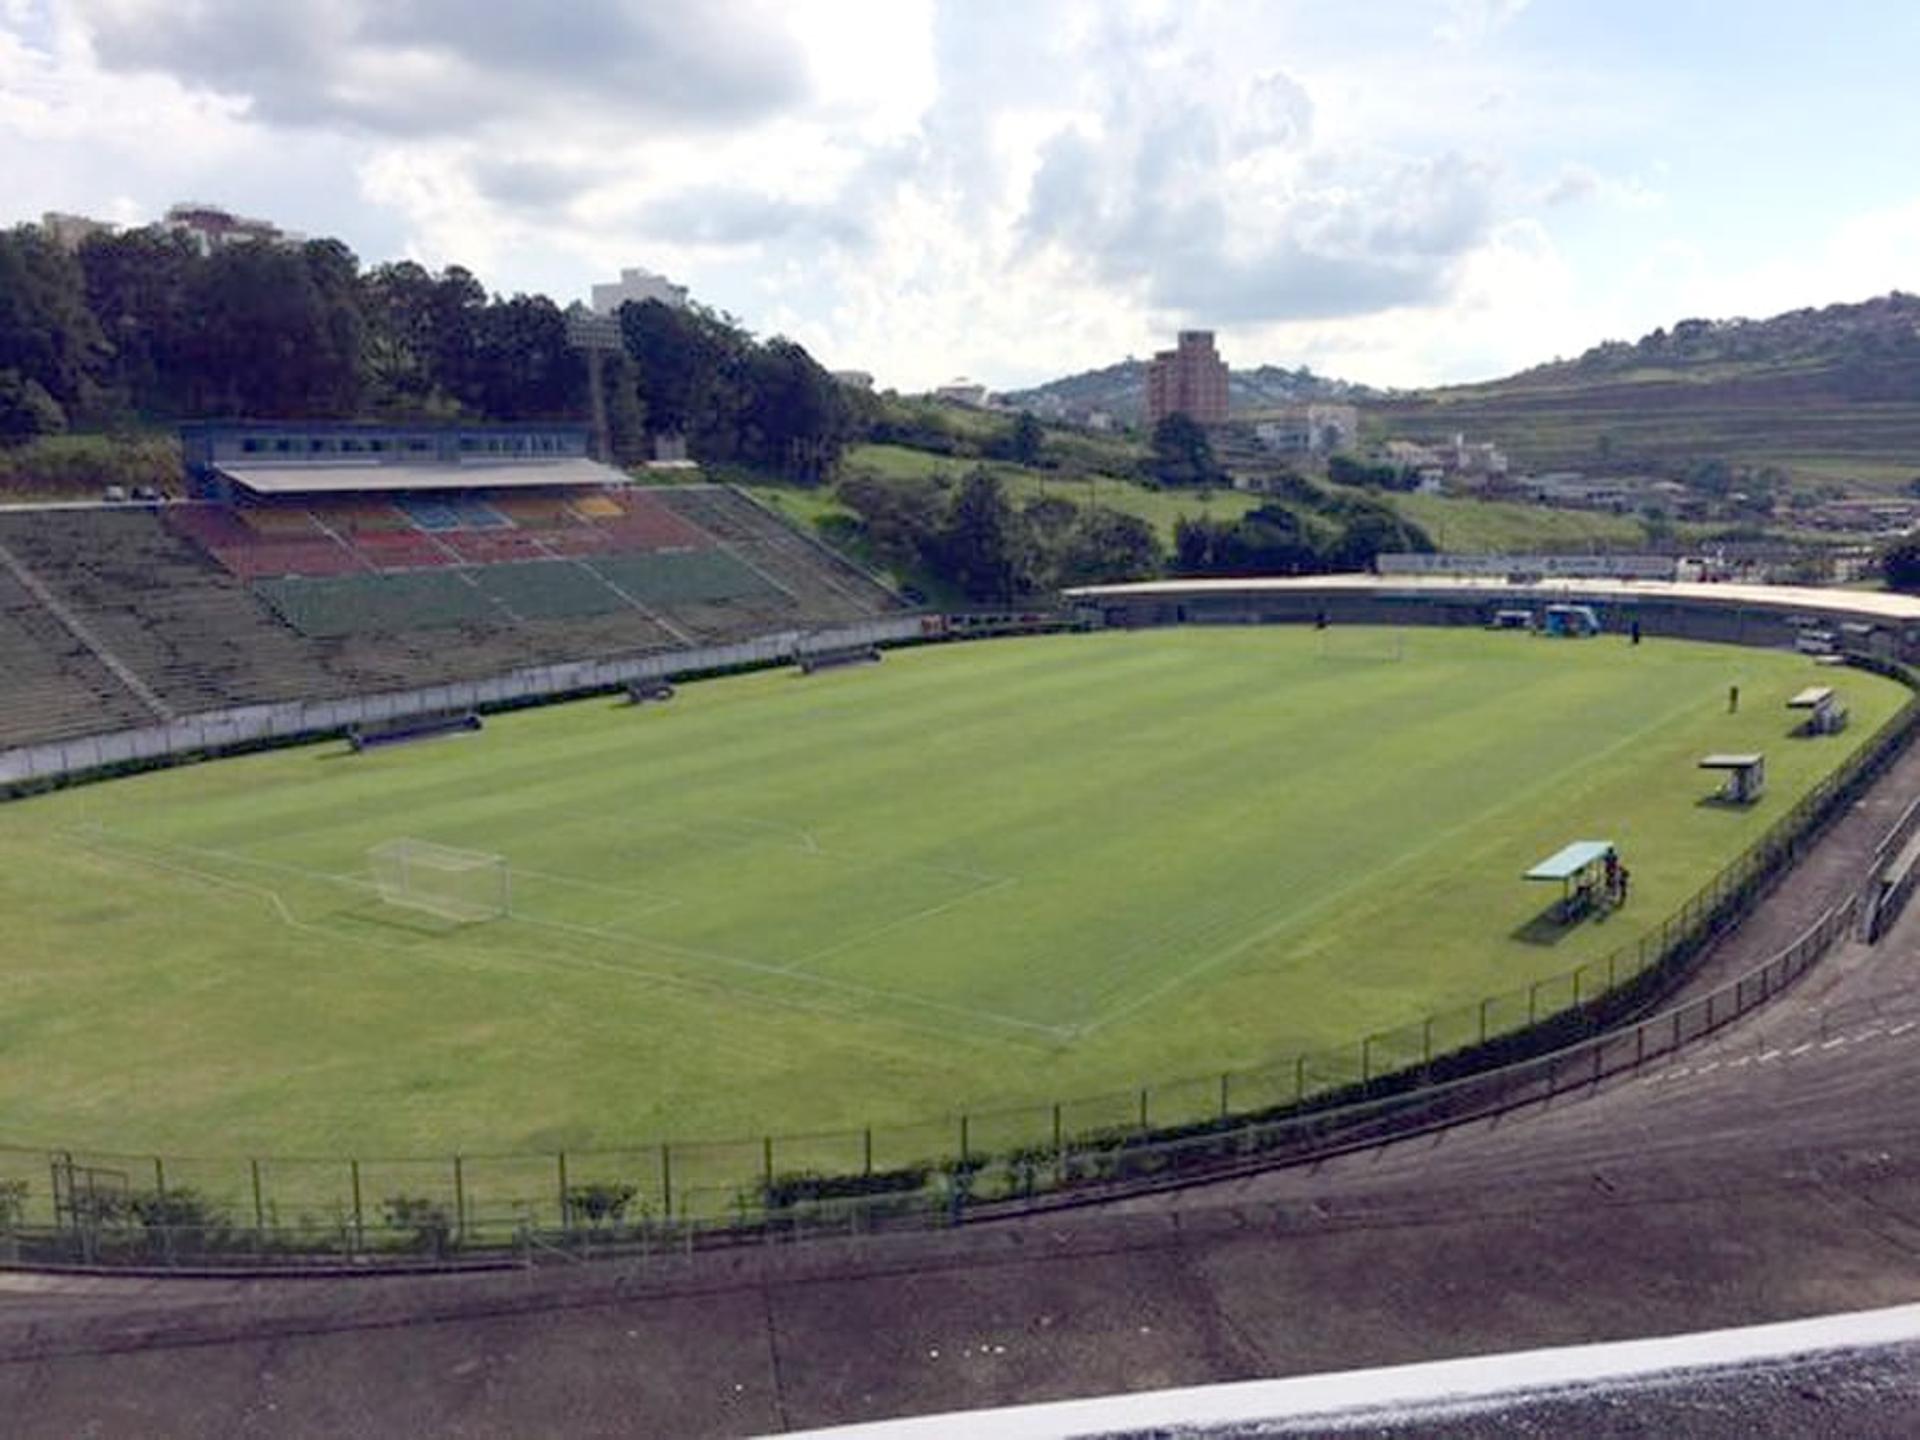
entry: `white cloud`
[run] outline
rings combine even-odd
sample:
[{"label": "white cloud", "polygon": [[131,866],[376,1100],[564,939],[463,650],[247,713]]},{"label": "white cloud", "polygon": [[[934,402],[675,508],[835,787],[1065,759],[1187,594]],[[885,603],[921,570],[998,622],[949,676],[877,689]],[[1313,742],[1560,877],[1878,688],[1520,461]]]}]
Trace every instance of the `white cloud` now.
[{"label": "white cloud", "polygon": [[0,0],[1,221],[57,208],[138,220],[192,195],[349,240],[367,258],[468,264],[492,287],[574,298],[624,264],[663,269],[763,333],[783,329],[835,364],[874,369],[885,383],[922,387],[963,371],[1009,386],[1151,350],[1178,324],[1213,326],[1237,363],[1296,362],[1382,384],[1490,374],[1686,314],[1811,302],[1834,290],[1917,283],[1915,206],[1863,207],[1821,246],[1728,259],[1724,235],[1678,230],[1698,184],[1663,173],[1658,153],[1699,118],[1688,97],[1543,43],[1557,12],[1514,0],[1404,0],[1365,8],[1329,0],[735,0],[678,8],[647,0],[585,0],[559,25],[549,7],[509,0],[476,9],[447,0],[287,0],[72,0],[56,13],[31,0]]},{"label": "white cloud", "polygon": [[1443,0],[1442,15],[1435,27],[1436,38],[1453,45],[1467,45],[1482,42],[1509,24],[1528,8],[1530,0]]}]

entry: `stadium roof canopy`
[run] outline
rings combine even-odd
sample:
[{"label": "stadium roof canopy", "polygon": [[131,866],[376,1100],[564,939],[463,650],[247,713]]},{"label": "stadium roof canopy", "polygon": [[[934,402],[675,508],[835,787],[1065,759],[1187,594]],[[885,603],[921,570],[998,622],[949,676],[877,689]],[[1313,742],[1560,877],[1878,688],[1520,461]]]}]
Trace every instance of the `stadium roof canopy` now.
[{"label": "stadium roof canopy", "polygon": [[1133,600],[1175,603],[1213,598],[1249,598],[1261,596],[1370,596],[1387,599],[1479,599],[1495,602],[1557,600],[1619,604],[1667,601],[1722,607],[1750,607],[1903,624],[1920,623],[1920,597],[1890,593],[1740,583],[1586,579],[1547,579],[1517,582],[1504,578],[1346,574],[1311,577],[1165,580],[1068,588],[1063,592],[1069,599],[1095,605]]},{"label": "stadium roof canopy", "polygon": [[627,483],[625,475],[615,468],[583,458],[550,460],[504,461],[468,461],[463,463],[259,464],[216,463],[215,473],[250,492],[258,495],[355,493],[373,491],[417,491],[554,487],[602,487]]}]

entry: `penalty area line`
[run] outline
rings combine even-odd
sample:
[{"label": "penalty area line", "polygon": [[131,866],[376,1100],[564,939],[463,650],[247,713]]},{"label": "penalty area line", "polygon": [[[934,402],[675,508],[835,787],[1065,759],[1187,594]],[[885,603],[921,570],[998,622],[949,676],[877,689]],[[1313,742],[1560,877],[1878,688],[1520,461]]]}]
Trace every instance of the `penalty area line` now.
[{"label": "penalty area line", "polygon": [[530,917],[510,917],[532,926],[586,936],[606,943],[643,947],[676,959],[718,963],[771,979],[790,981],[872,1001],[915,1008],[955,1018],[992,1024],[1019,1032],[1045,1036],[1057,1042],[1071,1033],[1038,1022],[928,999],[912,995],[801,972],[790,972],[780,967],[717,952],[705,951],[558,921],[537,920]]}]

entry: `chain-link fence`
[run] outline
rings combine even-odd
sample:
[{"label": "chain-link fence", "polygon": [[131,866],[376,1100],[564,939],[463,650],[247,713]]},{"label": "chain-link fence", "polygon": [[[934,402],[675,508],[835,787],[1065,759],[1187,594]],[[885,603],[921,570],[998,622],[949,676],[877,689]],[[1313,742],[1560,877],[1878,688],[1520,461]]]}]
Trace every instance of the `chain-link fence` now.
[{"label": "chain-link fence", "polygon": [[590,1151],[408,1158],[165,1157],[0,1148],[0,1261],[201,1265],[458,1263],[498,1256],[681,1248],[776,1235],[843,1234],[951,1223],[982,1209],[1067,1204],[1124,1190],[1283,1161],[1522,1104],[1638,1067],[1746,1013],[1785,986],[1857,922],[1861,900],[1852,894],[1768,964],[1690,1003],[1634,1024],[1715,938],[1739,920],[1860,790],[1905,747],[1920,720],[1920,699],[1904,708],[1657,929],[1633,944],[1569,970],[1338,1047],[1285,1057],[1265,1066],[1147,1084],[1126,1091],[943,1117],[918,1124]]}]

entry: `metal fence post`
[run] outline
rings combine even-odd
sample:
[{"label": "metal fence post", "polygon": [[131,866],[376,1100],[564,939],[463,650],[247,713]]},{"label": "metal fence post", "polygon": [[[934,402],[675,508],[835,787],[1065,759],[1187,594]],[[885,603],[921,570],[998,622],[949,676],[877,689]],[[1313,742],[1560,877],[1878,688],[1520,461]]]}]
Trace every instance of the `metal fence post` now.
[{"label": "metal fence post", "polygon": [[1230,1079],[1229,1072],[1222,1072],[1220,1079],[1220,1116],[1224,1121],[1230,1113],[1229,1089]]},{"label": "metal fence post", "polygon": [[872,1126],[867,1126],[863,1131],[863,1173],[869,1176],[873,1173],[873,1135]]},{"label": "metal fence post", "polygon": [[350,1168],[356,1248],[364,1248],[364,1224],[360,1170],[357,1158],[349,1161]]},{"label": "metal fence post", "polygon": [[562,1150],[557,1153],[557,1176],[559,1207],[562,1229],[571,1229],[570,1204],[566,1152]]},{"label": "metal fence post", "polygon": [[257,1232],[264,1229],[264,1210],[260,1167],[257,1159],[249,1159],[253,1200]]},{"label": "metal fence post", "polygon": [[156,1155],[153,1159],[153,1164],[156,1194],[163,1195],[167,1192],[162,1158]]},{"label": "metal fence post", "polygon": [[663,1218],[670,1220],[673,1212],[672,1199],[672,1180],[670,1142],[663,1142],[660,1148],[661,1174],[661,1181],[663,1201]]},{"label": "metal fence post", "polygon": [[462,1157],[457,1154],[453,1157],[453,1174],[456,1208],[455,1216],[456,1226],[456,1244],[464,1245],[466,1237],[466,1205]]}]

